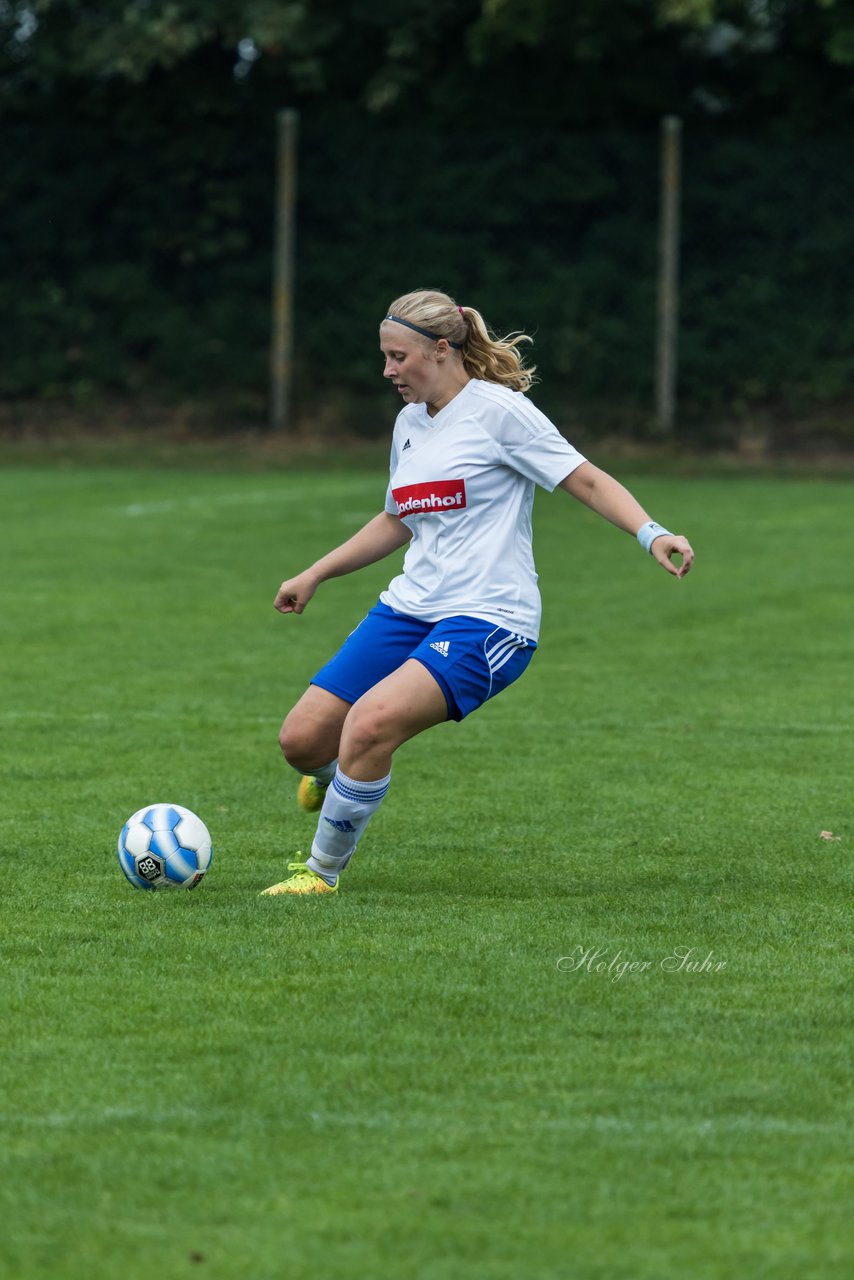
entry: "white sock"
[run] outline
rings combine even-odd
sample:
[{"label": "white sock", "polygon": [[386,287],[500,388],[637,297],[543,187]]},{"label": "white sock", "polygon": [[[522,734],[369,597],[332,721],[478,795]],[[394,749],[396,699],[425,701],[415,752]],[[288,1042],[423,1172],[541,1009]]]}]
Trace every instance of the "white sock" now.
[{"label": "white sock", "polygon": [[304,773],[300,770],[295,770],[303,776],[307,776],[316,779],[321,785],[328,786],[334,777],[337,766],[337,758],[331,762],[316,769],[308,771]]},{"label": "white sock", "polygon": [[363,782],[349,778],[338,768],[326,794],[319,818],[317,830],[307,865],[332,884],[349,861],[370,819],[379,807],[388,790],[391,775],[376,781]]}]

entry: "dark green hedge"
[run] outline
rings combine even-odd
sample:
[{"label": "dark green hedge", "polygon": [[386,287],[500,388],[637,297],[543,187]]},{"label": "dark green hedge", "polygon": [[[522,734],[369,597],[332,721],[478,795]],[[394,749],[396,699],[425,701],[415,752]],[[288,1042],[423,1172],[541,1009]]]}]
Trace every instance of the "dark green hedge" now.
[{"label": "dark green hedge", "polygon": [[[300,116],[296,401],[303,417],[337,408],[358,430],[385,430],[387,413],[374,422],[374,391],[379,382],[377,322],[390,298],[414,286],[440,286],[483,311],[495,329],[533,332],[541,378],[538,401],[565,421],[571,413],[644,431],[652,419],[659,161],[655,134],[431,128],[416,118],[382,123],[352,108],[318,104]],[[104,393],[190,396],[264,416],[268,364],[275,103],[256,97],[222,103],[169,92],[169,82],[66,102],[52,98],[0,130],[3,200],[0,222],[1,397],[94,400]],[[681,415],[700,423],[771,407],[796,413],[845,400],[854,385],[854,172],[850,142],[777,143],[709,134],[685,137],[680,372]]]}]

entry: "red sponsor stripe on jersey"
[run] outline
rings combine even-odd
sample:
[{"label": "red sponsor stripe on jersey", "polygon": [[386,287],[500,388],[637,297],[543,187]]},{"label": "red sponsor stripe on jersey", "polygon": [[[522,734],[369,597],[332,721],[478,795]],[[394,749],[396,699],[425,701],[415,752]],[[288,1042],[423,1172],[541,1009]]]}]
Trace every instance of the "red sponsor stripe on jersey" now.
[{"label": "red sponsor stripe on jersey", "polygon": [[466,505],[465,480],[458,480],[440,480],[403,486],[393,489],[392,494],[397,504],[397,512],[400,518],[406,515],[437,511],[444,512],[464,509]]}]

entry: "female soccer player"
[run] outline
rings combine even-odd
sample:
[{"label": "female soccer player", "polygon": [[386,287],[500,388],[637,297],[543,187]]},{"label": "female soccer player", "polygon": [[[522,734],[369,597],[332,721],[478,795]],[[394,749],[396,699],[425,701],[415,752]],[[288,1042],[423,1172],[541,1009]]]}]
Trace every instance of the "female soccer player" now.
[{"label": "female soccer player", "polygon": [[408,739],[447,719],[461,720],[522,675],[537,645],[541,606],[532,552],[532,508],[535,483],[551,491],[558,486],[637,539],[666,571],[682,579],[694,561],[690,542],[656,524],[623,485],[585,459],[526,396],[534,370],[525,366],[519,346],[528,336],[493,337],[480,314],[439,292],[417,291],[396,299],[379,328],[385,375],[404,402],[394,428],[386,506],[353,537],[280,586],[274,603],[279,612],[301,614],[321,583],[376,562],[408,544],[402,570],[336,655],[318,672],[281,727],[280,744],[286,760],[303,775],[297,795],[304,810],[321,812],[308,861],[289,863],[290,877],[264,891],[267,895],[331,893],[389,787],[393,753]]}]

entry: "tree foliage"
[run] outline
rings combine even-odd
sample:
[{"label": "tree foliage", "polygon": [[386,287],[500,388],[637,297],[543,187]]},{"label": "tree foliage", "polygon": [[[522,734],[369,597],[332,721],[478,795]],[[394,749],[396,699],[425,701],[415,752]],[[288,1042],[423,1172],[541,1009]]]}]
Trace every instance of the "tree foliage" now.
[{"label": "tree foliage", "polygon": [[[153,72],[173,70],[210,48],[230,57],[240,79],[263,73],[302,95],[353,93],[375,112],[393,108],[408,96],[428,92],[437,75],[444,82],[449,71],[470,75],[530,51],[563,65],[565,78],[590,68],[612,79],[636,57],[643,62],[631,81],[657,78],[656,50],[682,53],[702,82],[753,77],[779,83],[782,65],[795,59],[794,73],[819,85],[823,69],[854,66],[854,6],[840,0],[602,0],[411,0],[402,7],[397,0],[1,0],[0,47],[8,94],[11,85],[49,86],[63,79],[145,81]],[[717,109],[730,105],[719,97]]]}]

